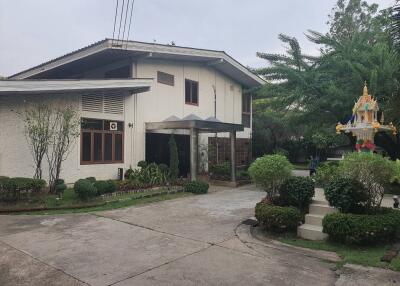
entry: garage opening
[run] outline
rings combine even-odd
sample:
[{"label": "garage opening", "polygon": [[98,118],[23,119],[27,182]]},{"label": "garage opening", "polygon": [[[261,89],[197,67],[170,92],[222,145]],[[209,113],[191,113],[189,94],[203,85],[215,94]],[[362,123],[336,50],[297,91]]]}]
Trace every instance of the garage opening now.
[{"label": "garage opening", "polygon": [[[171,134],[150,133],[146,133],[146,154],[145,158],[146,162],[150,163],[165,164],[169,166],[170,155],[169,152],[169,141]],[[190,135],[178,135],[174,134],[175,140],[177,145],[179,162],[179,176],[184,177],[188,177],[190,170]]]}]

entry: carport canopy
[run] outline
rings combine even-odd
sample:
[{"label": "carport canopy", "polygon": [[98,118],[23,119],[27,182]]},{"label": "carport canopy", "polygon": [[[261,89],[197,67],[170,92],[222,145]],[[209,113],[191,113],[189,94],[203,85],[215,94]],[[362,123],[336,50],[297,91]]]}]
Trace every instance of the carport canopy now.
[{"label": "carport canopy", "polygon": [[236,180],[236,166],[235,157],[236,147],[235,149],[236,141],[236,131],[244,131],[244,126],[241,124],[222,122],[214,117],[210,117],[204,120],[193,114],[191,114],[181,119],[175,116],[172,116],[160,122],[146,122],[146,131],[169,130],[167,129],[174,130],[174,129],[181,130],[190,130],[190,176],[192,181],[196,180],[197,171],[198,149],[198,133],[211,133],[228,132],[230,133],[231,159],[231,179],[234,183]]}]

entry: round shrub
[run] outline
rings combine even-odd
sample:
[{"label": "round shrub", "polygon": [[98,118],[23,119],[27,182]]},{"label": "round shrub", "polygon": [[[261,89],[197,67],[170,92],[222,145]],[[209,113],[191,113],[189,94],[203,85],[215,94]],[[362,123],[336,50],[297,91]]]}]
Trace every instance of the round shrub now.
[{"label": "round shrub", "polygon": [[129,179],[134,172],[135,172],[132,168],[131,166],[130,168],[125,171],[124,175],[124,179]]},{"label": "round shrub", "polygon": [[302,217],[299,210],[294,207],[284,207],[272,205],[264,202],[260,202],[256,204],[255,212],[255,216],[262,226],[265,226],[266,230],[278,233],[286,232],[295,231],[299,225],[302,219]]},{"label": "round shrub", "polygon": [[62,179],[57,179],[54,184],[55,184],[55,190],[57,194],[60,194],[64,192],[67,188],[67,187],[64,180]]},{"label": "round shrub", "polygon": [[209,184],[201,181],[190,181],[192,182],[187,182],[184,186],[184,191],[186,192],[190,192],[196,194],[203,194],[207,193],[209,188]]},{"label": "round shrub", "polygon": [[138,167],[142,168],[146,168],[148,164],[147,163],[146,161],[142,160],[143,161],[139,161],[137,165]]},{"label": "round shrub", "polygon": [[78,197],[82,200],[88,200],[88,199],[93,197],[96,196],[97,192],[97,190],[94,185],[90,180],[86,179],[81,179],[77,181],[76,181],[74,185],[74,190],[76,194],[77,192]]},{"label": "round shrub", "polygon": [[307,209],[315,193],[314,188],[314,183],[312,179],[308,177],[291,177],[283,182],[283,183],[280,187],[279,192],[281,201],[288,205],[297,207],[302,210]]},{"label": "round shrub", "polygon": [[276,154],[274,155],[265,155],[255,160],[250,166],[248,170],[250,176],[253,182],[259,186],[265,191],[267,192],[267,197],[271,199],[276,195],[280,186],[284,180],[291,176],[291,173],[293,168],[292,166],[285,156]]},{"label": "round shrub", "polygon": [[363,184],[368,195],[368,200],[366,203],[367,207],[374,207],[379,206],[383,197],[385,189],[396,174],[396,166],[394,162],[389,160],[389,159],[377,154],[362,152],[356,152],[348,154],[340,163],[339,168],[340,174],[345,177],[354,179]]},{"label": "round shrub", "polygon": [[330,205],[338,208],[341,212],[346,213],[350,212],[355,213],[359,212],[364,206],[368,199],[368,195],[363,185],[359,181],[349,178],[344,178],[338,177],[332,181],[328,184],[324,191],[326,198]]},{"label": "round shrub", "polygon": [[386,209],[380,213],[374,214],[350,214],[340,213],[330,214],[324,217],[323,222],[323,231],[329,235],[329,239],[338,242],[349,244],[373,244],[393,241],[398,236],[400,229],[400,211],[390,209]]},{"label": "round shrub", "polygon": [[100,195],[108,193],[112,193],[116,191],[117,190],[117,186],[115,182],[111,180],[107,180],[105,181],[97,181],[94,183],[94,187],[96,188],[98,196],[99,195]]}]

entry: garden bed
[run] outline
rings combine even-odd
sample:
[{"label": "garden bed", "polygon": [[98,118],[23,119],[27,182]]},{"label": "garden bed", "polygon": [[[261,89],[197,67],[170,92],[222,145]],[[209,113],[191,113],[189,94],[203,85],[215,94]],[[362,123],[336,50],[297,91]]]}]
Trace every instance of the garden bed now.
[{"label": "garden bed", "polygon": [[104,195],[100,197],[93,198],[89,201],[84,202],[79,199],[73,189],[66,190],[62,198],[58,199],[56,195],[47,195],[41,200],[29,202],[19,202],[10,207],[10,204],[0,204],[0,214],[41,214],[60,213],[77,212],[98,211],[125,207],[137,204],[158,201],[190,195],[183,192],[183,188],[178,188],[171,190],[157,187],[159,188],[143,190],[133,190],[130,192],[118,192]]},{"label": "garden bed", "polygon": [[381,259],[391,248],[391,244],[383,244],[370,247],[371,246],[353,246],[345,245],[328,241],[312,241],[298,238],[295,233],[286,233],[278,234],[265,231],[262,227],[252,227],[251,233],[253,237],[262,241],[271,240],[291,246],[320,251],[336,253],[341,259],[341,261],[336,262],[338,267],[342,267],[345,263],[360,264],[358,265],[377,267],[400,271],[400,257],[394,258],[390,263],[382,262]]}]

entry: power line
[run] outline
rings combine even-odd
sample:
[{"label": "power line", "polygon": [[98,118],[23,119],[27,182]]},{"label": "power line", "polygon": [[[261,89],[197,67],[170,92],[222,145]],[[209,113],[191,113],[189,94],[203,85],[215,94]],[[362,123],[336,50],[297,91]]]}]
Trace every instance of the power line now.
[{"label": "power line", "polygon": [[129,38],[131,26],[133,11],[134,4],[135,0],[132,0],[131,9],[129,24],[128,29],[127,37],[127,41],[129,41]]},{"label": "power line", "polygon": [[118,7],[119,0],[117,0],[116,3],[115,15],[114,20],[113,34],[112,39],[112,45],[113,45],[115,34],[116,21],[117,17]]},{"label": "power line", "polygon": [[123,0],[123,2],[121,8],[120,21],[119,25],[118,40],[119,42],[120,36],[121,26],[122,22],[124,7],[125,0]]},{"label": "power line", "polygon": [[124,40],[126,27],[127,15],[128,15],[129,7],[130,0],[127,1],[125,16],[124,23],[124,25],[122,37],[122,41]]}]

